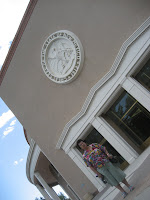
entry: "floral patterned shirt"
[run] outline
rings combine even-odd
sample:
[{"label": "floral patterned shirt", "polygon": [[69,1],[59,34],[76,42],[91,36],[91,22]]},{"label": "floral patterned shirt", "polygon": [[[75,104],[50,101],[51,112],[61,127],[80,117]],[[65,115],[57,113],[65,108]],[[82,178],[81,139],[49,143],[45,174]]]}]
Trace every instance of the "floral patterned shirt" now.
[{"label": "floral patterned shirt", "polygon": [[105,163],[109,162],[109,160],[106,154],[106,148],[103,146],[99,144],[95,143],[94,143],[90,145],[88,145],[92,147],[92,150],[88,150],[84,151],[83,158],[84,162],[86,163],[87,167],[94,167],[95,169],[103,167],[105,164]]}]

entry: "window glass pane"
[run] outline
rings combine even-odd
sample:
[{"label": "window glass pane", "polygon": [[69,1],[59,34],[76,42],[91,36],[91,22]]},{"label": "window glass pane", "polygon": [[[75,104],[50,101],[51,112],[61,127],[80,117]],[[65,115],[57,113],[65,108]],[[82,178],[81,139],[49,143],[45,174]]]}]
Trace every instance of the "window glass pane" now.
[{"label": "window glass pane", "polygon": [[94,128],[93,129],[90,133],[89,133],[85,139],[85,140],[87,144],[95,143],[99,143],[100,144],[103,140],[104,139],[102,135]]},{"label": "window glass pane", "polygon": [[135,77],[136,81],[137,80],[150,91],[150,58],[148,61],[140,71]]},{"label": "window glass pane", "polygon": [[122,118],[127,111],[134,103],[135,102],[133,98],[129,95],[127,94],[129,93],[123,92],[119,98],[113,105],[110,109],[111,111],[116,117],[117,119],[117,117]]},{"label": "window glass pane", "polygon": [[135,99],[125,91],[120,95],[118,99],[107,112],[105,115],[107,121],[107,117],[113,121],[124,133],[136,146],[142,150],[144,150],[150,143],[148,142],[150,139],[150,113]]},{"label": "window glass pane", "polygon": [[123,119],[125,123],[126,123],[129,128],[131,128],[134,133],[136,133],[136,134],[141,140],[143,143],[150,135],[150,116],[148,112],[146,115],[145,109],[140,106],[141,105],[137,103],[125,117],[124,119]]}]

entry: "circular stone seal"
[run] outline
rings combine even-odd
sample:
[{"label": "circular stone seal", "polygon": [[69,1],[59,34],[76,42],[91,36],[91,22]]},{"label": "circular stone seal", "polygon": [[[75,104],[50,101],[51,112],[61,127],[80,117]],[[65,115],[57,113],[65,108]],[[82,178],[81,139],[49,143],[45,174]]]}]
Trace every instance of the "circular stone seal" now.
[{"label": "circular stone seal", "polygon": [[82,45],[80,41],[77,36],[73,33],[69,31],[65,30],[61,30],[50,35],[46,40],[43,45],[41,53],[41,62],[44,72],[49,79],[57,83],[64,84],[64,83],[68,83],[74,80],[78,75],[83,65],[84,57],[84,53]]}]

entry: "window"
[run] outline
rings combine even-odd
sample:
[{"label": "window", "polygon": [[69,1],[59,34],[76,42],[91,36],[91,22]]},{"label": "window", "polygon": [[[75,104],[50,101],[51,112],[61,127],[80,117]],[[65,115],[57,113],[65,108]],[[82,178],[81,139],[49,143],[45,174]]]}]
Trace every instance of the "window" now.
[{"label": "window", "polygon": [[[125,91],[123,91],[121,95],[119,97],[106,113],[105,112],[104,118],[109,122],[114,122],[110,124],[125,138],[127,142],[130,141],[135,144],[135,146],[142,150],[142,151],[148,147],[150,143],[150,113],[135,99],[129,94]],[[127,141],[126,137],[127,138],[129,139]]]},{"label": "window", "polygon": [[146,89],[150,91],[150,58],[143,67],[134,77],[137,81],[141,83]]}]

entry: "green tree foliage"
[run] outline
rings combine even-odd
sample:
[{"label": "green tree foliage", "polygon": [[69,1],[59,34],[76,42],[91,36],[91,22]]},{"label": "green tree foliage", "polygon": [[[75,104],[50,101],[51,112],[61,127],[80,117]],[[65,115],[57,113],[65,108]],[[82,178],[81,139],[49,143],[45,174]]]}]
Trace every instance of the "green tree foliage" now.
[{"label": "green tree foliage", "polygon": [[71,200],[71,199],[66,197],[63,193],[60,192],[58,195],[61,200]]},{"label": "green tree foliage", "polygon": [[[58,195],[58,196],[60,199],[61,200],[71,200],[71,199],[66,197],[63,193],[60,192]],[[36,197],[35,200],[45,200],[45,199],[41,197],[39,198]]]},{"label": "green tree foliage", "polygon": [[35,200],[45,200],[45,199],[41,197],[39,198],[36,197]]}]

